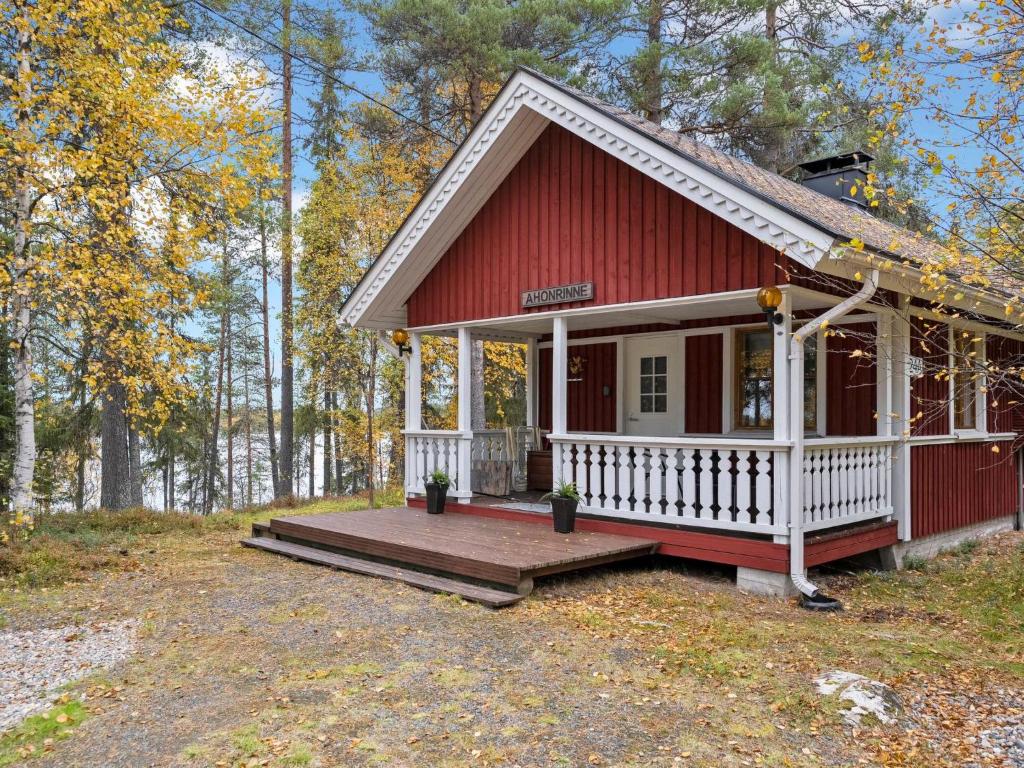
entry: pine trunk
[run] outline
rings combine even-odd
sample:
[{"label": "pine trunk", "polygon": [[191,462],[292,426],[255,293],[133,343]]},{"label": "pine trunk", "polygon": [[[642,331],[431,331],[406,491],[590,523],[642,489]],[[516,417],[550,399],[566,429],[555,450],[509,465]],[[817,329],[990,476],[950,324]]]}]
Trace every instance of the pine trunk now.
[{"label": "pine trunk", "polygon": [[[232,334],[231,311],[229,306],[226,317],[226,339],[225,343],[226,367],[226,390],[225,394],[226,404],[226,473],[227,509],[233,509],[234,503],[234,456],[233,433],[233,381],[232,358]],[[230,285],[230,275],[228,281]]]},{"label": "pine trunk", "polygon": [[280,494],[279,467],[275,432],[273,390],[273,375],[270,345],[269,314],[269,272],[268,249],[265,214],[261,205],[259,220],[261,254],[262,302],[261,310],[262,320],[265,397],[268,441],[273,495],[276,499]]},{"label": "pine trunk", "polygon": [[375,491],[374,468],[375,464],[374,453],[375,442],[374,437],[374,413],[376,382],[377,338],[375,334],[370,336],[369,345],[369,364],[367,374],[365,394],[366,398],[365,402],[367,417],[367,470],[366,474],[369,503],[371,509],[375,504]]},{"label": "pine trunk", "polygon": [[332,464],[334,459],[332,447],[332,415],[330,389],[325,380],[324,385],[324,399],[323,404],[324,408],[323,421],[323,488],[322,495],[326,497],[332,494]]},{"label": "pine trunk", "polygon": [[253,503],[253,459],[252,436],[252,418],[250,394],[249,367],[247,363],[244,368],[243,379],[244,383],[245,431],[246,463],[246,506],[251,507]]},{"label": "pine trunk", "polygon": [[292,59],[290,51],[291,21],[291,0],[284,0],[282,5],[283,71],[283,125],[282,170],[283,204],[281,252],[281,281],[282,285],[281,312],[282,350],[281,375],[281,431],[280,472],[281,478],[289,483],[289,487],[279,489],[281,495],[287,496],[293,493],[294,407],[292,280],[292,104]]},{"label": "pine trunk", "polygon": [[660,125],[664,118],[664,91],[662,67],[663,0],[651,0],[648,8],[647,29],[648,70],[646,74],[645,92],[644,96],[645,104],[645,115],[648,120]]},{"label": "pine trunk", "polygon": [[144,504],[142,469],[141,460],[141,448],[140,437],[137,430],[129,422],[128,431],[129,468],[130,492],[130,505],[135,508],[141,508]]},{"label": "pine trunk", "polygon": [[484,341],[472,341],[471,368],[471,429],[476,430],[486,429],[486,422],[484,372],[485,360]]},{"label": "pine trunk", "polygon": [[130,462],[128,452],[128,427],[125,413],[126,399],[124,385],[115,382],[107,388],[102,397],[101,428],[101,475],[100,504],[102,508],[110,510],[127,509],[131,502],[130,479]]},{"label": "pine trunk", "polygon": [[[342,495],[346,490],[343,485],[344,475],[344,462],[342,454],[342,447],[339,432],[335,427],[340,424],[340,420],[336,421],[332,418],[332,427],[334,447],[335,473],[335,494]],[[338,414],[339,403],[337,390],[331,392],[332,411],[334,415]]]}]

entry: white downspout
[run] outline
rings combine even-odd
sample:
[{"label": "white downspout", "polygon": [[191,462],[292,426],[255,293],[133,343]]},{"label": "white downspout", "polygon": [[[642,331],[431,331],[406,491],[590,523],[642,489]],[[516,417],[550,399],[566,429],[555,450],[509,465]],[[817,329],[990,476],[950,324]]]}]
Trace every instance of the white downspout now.
[{"label": "white downspout", "polygon": [[818,593],[818,588],[804,576],[803,486],[804,422],[804,370],[805,354],[804,341],[824,326],[840,318],[871,299],[877,290],[879,272],[875,268],[867,276],[861,289],[856,293],[817,317],[807,322],[793,333],[789,358],[790,436],[792,444],[789,464],[790,476],[790,578],[795,587],[805,596],[814,598]]}]

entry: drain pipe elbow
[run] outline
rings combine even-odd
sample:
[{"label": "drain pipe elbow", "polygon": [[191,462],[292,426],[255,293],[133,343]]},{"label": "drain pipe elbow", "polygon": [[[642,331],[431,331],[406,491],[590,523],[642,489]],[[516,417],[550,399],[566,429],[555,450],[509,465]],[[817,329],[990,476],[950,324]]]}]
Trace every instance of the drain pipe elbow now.
[{"label": "drain pipe elbow", "polygon": [[[792,452],[790,458],[790,580],[801,595],[801,604],[806,608],[814,610],[840,610],[842,606],[838,601],[823,594],[804,574],[803,488],[802,471],[804,447],[803,403],[804,341],[820,328],[842,317],[871,299],[877,290],[879,273],[876,269],[869,272],[858,292],[803,325],[793,333],[789,358],[790,404],[789,411]],[[801,382],[801,386],[795,387],[793,382]]]}]

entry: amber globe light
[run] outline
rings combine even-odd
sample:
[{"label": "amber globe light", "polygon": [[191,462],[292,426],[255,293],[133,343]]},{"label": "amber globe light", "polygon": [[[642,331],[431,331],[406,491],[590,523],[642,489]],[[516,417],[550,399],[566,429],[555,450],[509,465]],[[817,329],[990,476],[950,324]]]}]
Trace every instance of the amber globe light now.
[{"label": "amber globe light", "polygon": [[782,291],[776,286],[764,286],[758,292],[756,298],[757,303],[762,310],[767,313],[774,313],[782,303]]},{"label": "amber globe light", "polygon": [[398,350],[399,357],[406,352],[410,352],[411,348],[408,343],[409,341],[409,333],[404,329],[397,329],[393,331],[391,338]]}]

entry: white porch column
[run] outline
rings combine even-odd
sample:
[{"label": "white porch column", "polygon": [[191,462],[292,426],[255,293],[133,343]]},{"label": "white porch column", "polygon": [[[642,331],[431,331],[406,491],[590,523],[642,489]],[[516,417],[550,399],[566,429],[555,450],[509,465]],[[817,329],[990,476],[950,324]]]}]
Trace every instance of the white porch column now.
[{"label": "white porch column", "polygon": [[[563,317],[556,317],[553,321],[552,364],[552,434],[564,435],[567,429],[567,360],[568,356],[567,333],[567,320]],[[567,450],[557,443],[552,446],[552,476],[553,484],[569,481],[573,478],[564,477],[562,451]]]},{"label": "white porch column", "polygon": [[891,392],[890,397],[891,411],[897,415],[891,420],[893,433],[902,439],[893,446],[892,492],[894,515],[898,525],[898,535],[901,541],[911,540],[911,505],[910,501],[911,449],[908,438],[913,414],[911,410],[911,325],[909,321],[909,297],[901,296],[899,300],[899,312],[890,324],[892,359]]},{"label": "white porch column", "polygon": [[422,375],[421,334],[411,331],[409,343],[411,350],[405,362],[405,382],[406,386],[405,405],[405,427],[406,433],[405,448],[405,483],[407,495],[415,493],[419,485],[416,451],[416,440],[409,433],[422,430]]},{"label": "white porch column", "polygon": [[[773,439],[783,441],[791,439],[790,398],[790,387],[795,385],[802,386],[802,382],[789,382],[790,370],[789,359],[792,328],[792,299],[788,293],[784,293],[782,302],[777,311],[783,316],[783,323],[772,326],[773,354]],[[776,543],[788,542],[788,514],[790,506],[789,486],[790,482],[789,462],[791,457],[784,451],[774,452],[773,491],[774,525],[778,532],[773,538]]]},{"label": "white porch column", "polygon": [[456,488],[454,495],[463,503],[468,503],[472,494],[471,489],[472,407],[472,346],[471,329],[461,326],[458,330],[458,388],[457,411],[457,429],[461,434],[458,445],[458,473],[455,484]]},{"label": "white porch column", "polygon": [[415,431],[422,429],[422,371],[421,334],[417,332],[410,332],[410,344],[411,350],[406,363],[406,402],[405,425],[406,430]]},{"label": "white porch column", "polygon": [[892,384],[893,370],[893,325],[892,318],[886,314],[879,314],[877,319],[876,332],[876,432],[878,436],[889,436],[893,434],[893,388]]},{"label": "white porch column", "polygon": [[537,406],[537,376],[538,356],[536,339],[531,337],[527,340],[526,349],[526,404],[525,425],[532,427],[536,426]]}]

